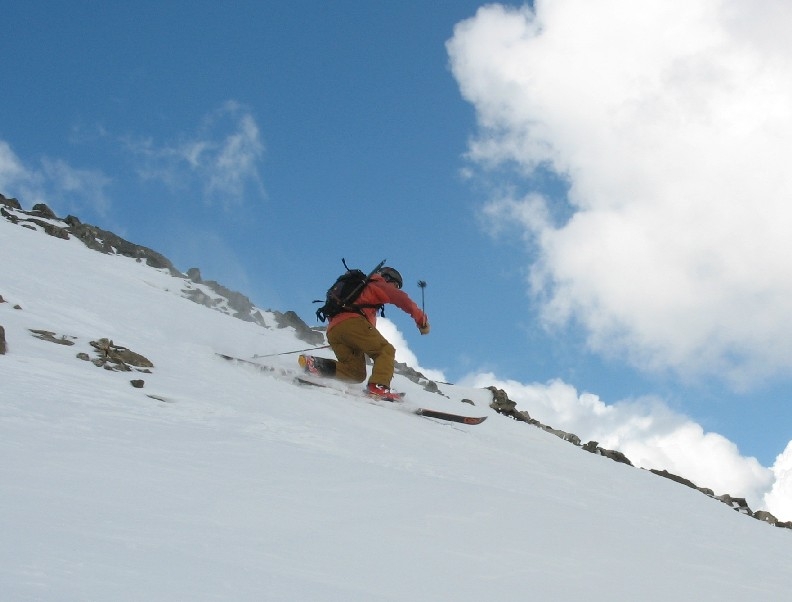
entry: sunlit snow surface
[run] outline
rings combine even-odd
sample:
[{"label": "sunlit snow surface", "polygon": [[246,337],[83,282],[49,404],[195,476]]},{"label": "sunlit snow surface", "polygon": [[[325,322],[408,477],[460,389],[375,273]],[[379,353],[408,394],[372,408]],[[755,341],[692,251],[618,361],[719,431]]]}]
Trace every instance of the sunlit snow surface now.
[{"label": "sunlit snow surface", "polygon": [[[91,251],[75,240],[64,241],[0,220],[0,324],[5,328],[9,351],[0,361],[0,599],[55,601],[469,601],[594,599],[631,602],[657,600],[787,600],[792,590],[792,531],[767,526],[689,488],[584,451],[548,433],[496,414],[488,407],[489,392],[442,385],[443,398],[399,376],[393,382],[415,405],[490,418],[478,427],[439,422],[338,392],[295,386],[284,372],[296,368],[295,354],[257,359],[266,369],[220,359],[218,352],[246,359],[307,347],[263,311],[270,328],[253,325],[191,302],[180,295],[187,282],[130,259]],[[152,374],[112,372],[76,358],[77,353],[97,354],[89,342],[105,337],[152,360]],[[35,339],[28,329],[47,330],[74,341],[71,347]],[[132,388],[130,379],[144,379],[143,389]]]}]

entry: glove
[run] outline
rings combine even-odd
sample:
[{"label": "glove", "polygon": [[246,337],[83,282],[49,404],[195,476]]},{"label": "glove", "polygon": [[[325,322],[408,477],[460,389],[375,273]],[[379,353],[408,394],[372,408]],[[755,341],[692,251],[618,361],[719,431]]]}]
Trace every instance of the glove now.
[{"label": "glove", "polygon": [[425,335],[429,334],[430,330],[430,326],[427,318],[424,318],[424,319],[423,323],[418,325],[418,328],[421,334],[421,335]]}]

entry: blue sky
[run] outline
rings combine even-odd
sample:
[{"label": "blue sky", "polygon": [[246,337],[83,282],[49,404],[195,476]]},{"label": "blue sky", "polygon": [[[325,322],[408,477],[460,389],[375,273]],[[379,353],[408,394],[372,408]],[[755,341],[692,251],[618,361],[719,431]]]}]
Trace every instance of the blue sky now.
[{"label": "blue sky", "polygon": [[590,393],[621,419],[617,440],[635,419],[701,425],[695,446],[669,435],[666,444],[694,457],[714,431],[769,468],[792,438],[789,369],[792,363],[788,294],[792,289],[787,200],[792,184],[781,157],[789,157],[791,83],[783,66],[792,55],[784,30],[790,15],[768,0],[766,10],[741,14],[740,4],[691,2],[677,11],[660,2],[611,1],[599,6],[579,0],[540,3],[535,12],[519,4],[490,5],[459,0],[452,2],[201,2],[5,3],[0,53],[0,193],[19,198],[26,207],[40,201],[163,253],[185,272],[191,266],[267,308],[295,311],[313,325],[314,304],[341,268],[341,258],[364,269],[385,258],[404,274],[407,292],[420,299],[417,281],[423,279],[432,334],[423,338],[395,308],[388,313],[421,363],[455,381],[481,376],[518,388],[563,383],[572,399],[559,417],[584,430],[594,420]]}]

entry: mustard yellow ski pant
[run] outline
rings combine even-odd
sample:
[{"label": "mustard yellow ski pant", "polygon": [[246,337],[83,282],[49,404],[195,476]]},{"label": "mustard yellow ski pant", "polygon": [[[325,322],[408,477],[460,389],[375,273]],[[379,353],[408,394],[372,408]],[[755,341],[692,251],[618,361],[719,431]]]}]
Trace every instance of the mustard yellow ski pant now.
[{"label": "mustard yellow ski pant", "polygon": [[366,356],[372,358],[373,362],[372,373],[369,382],[389,387],[394,373],[395,349],[365,318],[356,316],[345,320],[334,326],[327,335],[328,341],[337,358],[336,378],[356,383],[363,382],[366,378]]}]

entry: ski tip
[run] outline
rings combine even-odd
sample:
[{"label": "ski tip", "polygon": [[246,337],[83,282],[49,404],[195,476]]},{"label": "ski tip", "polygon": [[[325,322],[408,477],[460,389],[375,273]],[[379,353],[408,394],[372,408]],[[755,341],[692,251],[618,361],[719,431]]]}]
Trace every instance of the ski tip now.
[{"label": "ski tip", "polygon": [[480,424],[486,420],[487,416],[479,417],[472,417],[460,415],[439,411],[422,408],[420,408],[414,413],[428,418],[432,418],[465,424],[474,425]]},{"label": "ski tip", "polygon": [[464,421],[465,424],[476,424],[474,425],[480,424],[486,420],[488,418],[485,416],[483,417],[466,417]]}]

